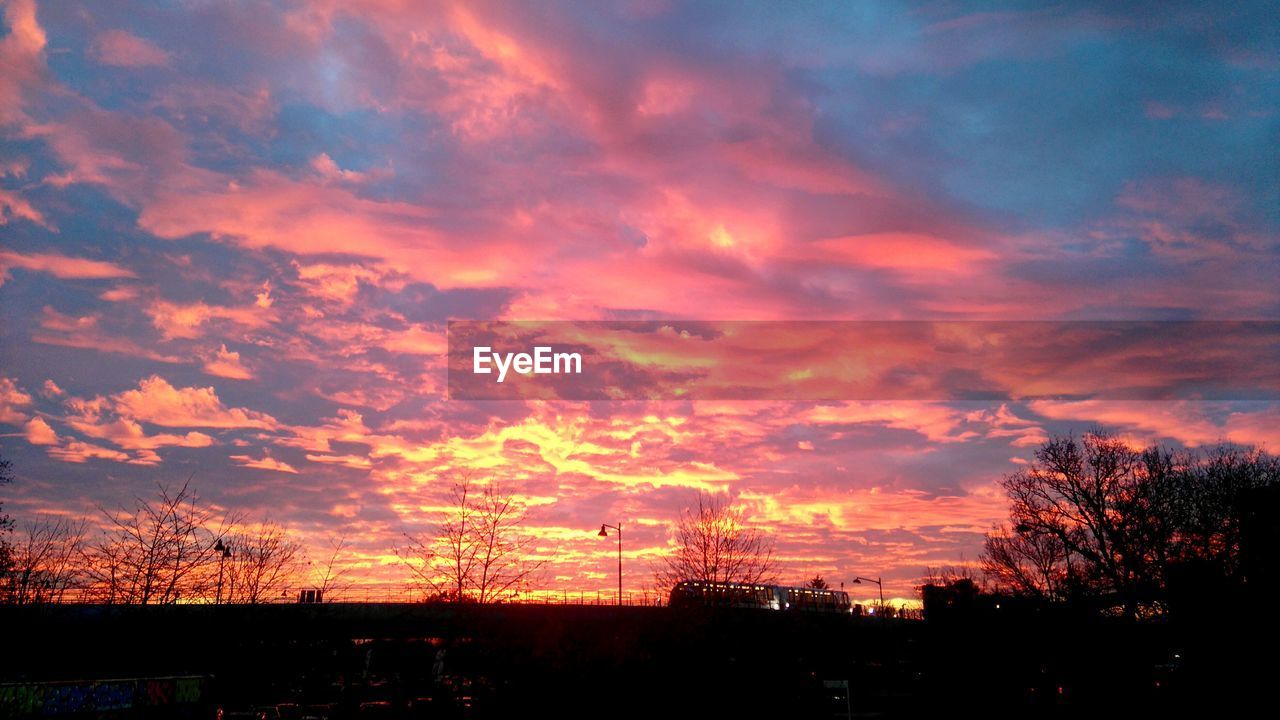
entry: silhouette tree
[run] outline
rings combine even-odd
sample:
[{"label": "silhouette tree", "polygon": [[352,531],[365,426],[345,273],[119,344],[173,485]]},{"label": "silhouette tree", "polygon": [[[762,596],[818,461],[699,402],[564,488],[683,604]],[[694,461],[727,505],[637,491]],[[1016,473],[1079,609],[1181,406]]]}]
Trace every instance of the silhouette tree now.
[{"label": "silhouette tree", "polygon": [[276,598],[296,578],[299,570],[302,551],[301,544],[290,537],[287,531],[276,523],[268,521],[255,528],[252,532],[235,532],[224,538],[224,544],[230,551],[231,555],[225,566],[224,584],[227,589],[223,596],[228,603],[258,604]]},{"label": "silhouette tree", "polygon": [[923,614],[926,620],[940,620],[952,616],[962,616],[972,611],[978,598],[984,589],[978,578],[968,565],[939,568],[926,568],[926,576],[920,589],[923,607]]},{"label": "silhouette tree", "polygon": [[320,564],[314,567],[312,571],[312,581],[322,598],[331,602],[333,596],[344,591],[349,588],[350,584],[347,580],[347,570],[343,565],[347,542],[345,534],[329,538],[329,552],[327,558]]},{"label": "silhouette tree", "polygon": [[[0,579],[7,578],[13,567],[13,544],[9,542],[9,537],[13,532],[13,519],[6,515],[4,509],[4,501],[0,501]],[[0,456],[0,487],[13,482],[13,466],[4,456]]]},{"label": "silhouette tree", "polygon": [[669,588],[682,581],[699,581],[719,583],[771,583],[776,580],[773,553],[774,544],[771,538],[746,524],[743,510],[724,496],[700,492],[694,505],[684,510],[674,528],[674,549],[662,559],[654,574],[657,587]]},{"label": "silhouette tree", "polygon": [[824,590],[830,587],[826,580],[820,574],[816,575],[806,583],[806,587],[813,589]]},{"label": "silhouette tree", "polygon": [[981,564],[984,573],[998,588],[1015,595],[1056,601],[1066,599],[1071,580],[1070,552],[1056,535],[1030,533],[1024,526],[1023,533],[1001,526],[986,534]]},{"label": "silhouette tree", "polygon": [[[1035,460],[1028,468],[1006,477],[1002,484],[1011,499],[1010,519],[1017,533],[1029,539],[1020,542],[1021,547],[1062,547],[1064,565],[1069,556],[1076,556],[1096,589],[1120,595],[1130,616],[1158,583],[1156,563],[1161,550],[1167,547],[1167,529],[1159,516],[1158,486],[1167,474],[1159,456],[1134,450],[1121,439],[1100,430],[1084,434],[1083,438],[1053,437],[1035,452]],[[987,565],[1000,565],[1005,556],[989,553],[983,558]],[[1016,566],[1005,562],[1006,575],[1016,575]],[[997,540],[991,549],[999,550],[1002,544]]]},{"label": "silhouette tree", "polygon": [[1226,577],[1239,580],[1241,571],[1241,551],[1240,502],[1251,491],[1280,484],[1280,458],[1259,449],[1220,444],[1199,453],[1184,453],[1170,460],[1174,468],[1163,508],[1176,530],[1174,546],[1169,554],[1174,561],[1198,561],[1220,570]]},{"label": "silhouette tree", "polygon": [[15,604],[29,604],[59,602],[80,577],[82,570],[83,544],[87,520],[76,521],[54,517],[39,517],[26,525],[13,549],[11,571],[0,579],[0,601]]},{"label": "silhouette tree", "polygon": [[982,561],[987,576],[1002,590],[1054,600],[1072,594],[1115,595],[1129,616],[1136,615],[1140,606],[1154,606],[1164,599],[1170,567],[1195,561],[1216,569],[1224,580],[1237,579],[1240,565],[1240,533],[1236,505],[1242,492],[1280,482],[1280,460],[1262,451],[1223,444],[1207,451],[1173,450],[1157,445],[1138,450],[1106,431],[1096,430],[1080,437],[1054,437],[1035,451],[1035,459],[1027,468],[1005,477],[1002,483],[1011,501],[1009,528],[1001,527],[988,534]]},{"label": "silhouette tree", "polygon": [[495,481],[477,485],[468,473],[457,480],[452,487],[449,510],[432,535],[406,535],[407,545],[396,552],[413,573],[414,583],[436,599],[452,602],[494,603],[507,599],[522,582],[531,578],[546,562],[532,557],[533,539],[521,531],[526,514],[524,505]]},{"label": "silhouette tree", "polygon": [[[12,554],[13,550],[9,537],[13,528],[13,520],[4,512],[2,500],[0,502],[0,579],[5,578],[11,570],[13,562]],[[9,484],[13,481],[12,466],[8,459],[0,455],[0,486]]]},{"label": "silhouette tree", "polygon": [[133,508],[111,511],[99,507],[110,526],[100,539],[89,546],[86,555],[86,573],[99,600],[108,603],[143,604],[165,604],[212,597],[220,555],[214,548],[218,540],[226,536],[239,519],[238,515],[219,516],[200,500],[188,482],[175,491],[166,486],[159,486],[158,496],[150,500],[136,497]]}]

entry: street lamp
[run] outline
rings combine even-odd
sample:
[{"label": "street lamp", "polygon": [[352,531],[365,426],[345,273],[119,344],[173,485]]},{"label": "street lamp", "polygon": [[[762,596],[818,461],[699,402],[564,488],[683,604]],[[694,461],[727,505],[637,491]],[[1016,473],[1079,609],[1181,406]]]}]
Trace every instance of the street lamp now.
[{"label": "street lamp", "polygon": [[617,531],[618,543],[618,590],[617,603],[620,607],[622,603],[622,530],[620,522],[618,526],[602,524],[598,536],[601,537],[608,537],[608,528]]},{"label": "street lamp", "polygon": [[883,588],[881,578],[871,578],[858,576],[852,582],[855,584],[860,584],[864,581],[877,584],[879,591],[879,596],[881,612],[883,612],[884,605]]},{"label": "street lamp", "polygon": [[219,554],[219,574],[215,604],[220,606],[223,584],[224,561],[232,556],[230,548],[225,545],[220,537],[213,548],[215,552]]}]

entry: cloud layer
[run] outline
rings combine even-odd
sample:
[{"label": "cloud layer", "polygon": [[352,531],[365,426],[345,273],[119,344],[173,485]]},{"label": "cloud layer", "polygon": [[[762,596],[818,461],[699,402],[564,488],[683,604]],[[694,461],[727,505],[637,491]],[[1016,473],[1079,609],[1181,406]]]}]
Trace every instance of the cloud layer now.
[{"label": "cloud layer", "polygon": [[[1105,423],[1139,441],[1276,443],[1274,402],[1048,400],[996,402],[462,402],[446,399],[446,320],[1280,320],[1280,191],[1273,148],[1280,143],[1280,71],[1267,2],[1209,15],[1194,4],[1099,4],[963,13],[948,5],[825,6],[526,3],[42,4],[9,0],[0,30],[0,422],[19,476],[8,509],[76,513],[194,473],[203,495],[223,505],[276,516],[318,549],[346,534],[362,580],[402,582],[391,548],[434,522],[453,472],[469,468],[520,490],[549,566],[546,588],[610,588],[612,560],[590,529],[614,520],[628,524],[628,563],[646,568],[668,543],[667,526],[697,489],[731,492],[779,539],[785,579],[883,574],[893,595],[909,596],[924,567],[975,558],[983,531],[1005,511],[995,484],[1049,434]],[[1143,369],[1133,360],[1083,364],[1076,370],[1115,384]]]}]

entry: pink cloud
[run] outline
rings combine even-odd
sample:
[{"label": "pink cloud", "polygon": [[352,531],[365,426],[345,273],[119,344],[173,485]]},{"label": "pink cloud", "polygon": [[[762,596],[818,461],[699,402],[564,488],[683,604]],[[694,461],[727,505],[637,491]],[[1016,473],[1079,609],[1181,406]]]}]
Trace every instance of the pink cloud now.
[{"label": "pink cloud", "polygon": [[270,311],[257,305],[234,307],[211,305],[201,302],[182,304],[157,299],[146,308],[146,312],[152,319],[153,325],[159,330],[166,340],[199,338],[204,334],[206,325],[214,321],[224,321],[241,329],[257,329],[268,325],[273,317]]},{"label": "pink cloud", "polygon": [[327,153],[322,153],[312,158],[310,166],[325,179],[356,183],[363,182],[369,178],[368,174],[341,168]]},{"label": "pink cloud", "polygon": [[0,126],[26,121],[27,89],[44,83],[44,51],[46,44],[46,35],[37,20],[35,0],[15,0],[6,4],[4,8],[4,20],[10,31],[0,41],[0,66],[6,69],[0,75]]},{"label": "pink cloud", "polygon": [[322,455],[309,453],[305,456],[308,461],[327,464],[335,464],[356,469],[368,469],[372,467],[372,461],[367,457],[352,455]]},{"label": "pink cloud", "polygon": [[106,65],[135,68],[168,65],[170,60],[169,54],[151,42],[125,31],[112,29],[101,33],[95,38],[91,50],[91,55],[100,62]]},{"label": "pink cloud", "polygon": [[55,445],[60,444],[61,440],[53,429],[43,418],[35,417],[30,420],[24,428],[26,441],[34,445]]},{"label": "pink cloud", "polygon": [[1280,444],[1280,408],[1271,403],[1251,403],[1242,408],[1223,415],[1222,408],[1234,406],[1218,403],[1195,401],[1167,402],[1091,401],[1038,401],[1030,404],[1030,410],[1047,418],[1097,423],[1127,434],[1139,445],[1172,440],[1180,444],[1193,447],[1213,444],[1223,440],[1272,448]]},{"label": "pink cloud", "polygon": [[100,299],[107,302],[122,302],[135,299],[139,296],[140,290],[136,286],[122,285],[103,291],[99,296]]},{"label": "pink cloud", "polygon": [[18,409],[29,407],[32,402],[31,396],[20,389],[15,381],[7,377],[0,376],[0,423],[19,425],[27,421],[27,415]]},{"label": "pink cloud", "polygon": [[204,366],[204,371],[214,376],[245,380],[254,378],[252,372],[242,364],[240,353],[227,350],[224,343],[212,356],[206,359]]},{"label": "pink cloud", "polygon": [[99,326],[100,315],[93,314],[76,317],[61,313],[49,306],[44,306],[40,319],[40,330],[32,334],[33,342],[52,345],[127,355],[168,363],[182,362],[181,358],[159,353],[128,338],[110,335]]},{"label": "pink cloud", "polygon": [[340,442],[369,444],[377,439],[373,430],[367,427],[360,413],[347,409],[339,409],[336,417],[326,419],[321,426],[298,426],[290,428],[292,436],[280,439],[278,444],[305,449],[317,454],[330,454],[332,450],[331,442]]},{"label": "pink cloud", "polygon": [[813,259],[864,267],[889,269],[904,272],[915,282],[927,282],[938,274],[972,273],[978,263],[996,260],[998,255],[988,242],[985,247],[966,246],[928,235],[905,233],[875,233],[866,235],[827,239],[808,244],[796,250]]},{"label": "pink cloud", "polygon": [[253,458],[247,455],[234,455],[229,458],[241,466],[251,468],[291,474],[298,474],[297,470],[285,462],[272,458],[268,452],[261,458]]},{"label": "pink cloud", "polygon": [[[406,202],[366,200],[343,188],[293,181],[271,171],[256,171],[246,182],[177,194],[163,193],[145,204],[138,222],[142,228],[162,238],[178,238],[205,232],[230,238],[252,248],[273,247],[305,256],[324,253],[357,254],[382,260],[396,270],[430,281],[443,288],[495,285],[501,278],[517,277],[530,264],[515,239],[474,245],[454,241],[432,228],[435,212]],[[495,252],[502,243],[510,246],[508,252]]]},{"label": "pink cloud", "polygon": [[9,269],[16,268],[49,274],[60,279],[103,279],[136,277],[133,272],[114,263],[66,256],[52,253],[22,254],[12,251],[0,250],[0,282]]},{"label": "pink cloud", "polygon": [[355,300],[361,284],[376,286],[385,274],[361,265],[338,265],[322,263],[315,264],[298,264],[296,268],[300,283],[308,294],[325,301],[336,303],[343,306],[350,306]]},{"label": "pink cloud", "polygon": [[213,387],[176,388],[160,376],[153,375],[140,381],[138,389],[126,391],[112,396],[116,411],[133,419],[166,427],[239,428],[274,429],[280,424],[270,415],[245,408],[227,408],[219,399]]},{"label": "pink cloud", "polygon": [[17,193],[0,188],[0,227],[15,219],[26,220],[47,229],[53,229],[51,224],[47,221],[43,214]]},{"label": "pink cloud", "polygon": [[819,426],[826,425],[865,424],[913,431],[935,443],[949,443],[969,441],[980,436],[977,432],[964,426],[965,412],[939,404],[912,402],[847,402],[838,404],[822,405],[806,411],[800,417],[804,422]]},{"label": "pink cloud", "polygon": [[207,447],[213,444],[213,438],[203,433],[191,431],[184,435],[166,434],[147,435],[139,423],[129,418],[106,419],[90,412],[66,418],[67,425],[80,432],[91,437],[106,440],[126,450],[154,450],[161,447],[171,446],[192,448],[197,447]]},{"label": "pink cloud", "polygon": [[65,445],[48,447],[48,454],[55,459],[65,462],[81,464],[91,459],[103,459],[118,462],[129,463],[132,459],[125,453],[101,446],[79,441],[69,441]]}]

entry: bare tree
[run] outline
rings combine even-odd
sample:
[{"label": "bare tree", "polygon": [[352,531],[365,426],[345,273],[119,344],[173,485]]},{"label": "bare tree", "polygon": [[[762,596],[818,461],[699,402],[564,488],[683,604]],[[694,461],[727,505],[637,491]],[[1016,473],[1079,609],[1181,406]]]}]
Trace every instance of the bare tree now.
[{"label": "bare tree", "polygon": [[1174,547],[1169,555],[1178,560],[1204,560],[1208,566],[1217,568],[1228,577],[1237,578],[1241,570],[1241,535],[1239,501],[1245,493],[1266,486],[1280,484],[1280,458],[1258,449],[1219,444],[1198,454],[1185,453],[1174,461],[1175,468],[1172,489],[1164,506],[1177,530]]},{"label": "bare tree", "polygon": [[[5,578],[10,571],[12,564],[12,546],[9,540],[9,536],[12,532],[13,526],[13,521],[3,510],[3,502],[0,502],[0,578]],[[0,456],[0,485],[5,485],[11,483],[13,478],[11,461]]]},{"label": "bare tree", "polygon": [[1171,566],[1192,563],[1215,569],[1223,581],[1237,581],[1240,564],[1240,534],[1237,505],[1243,492],[1280,482],[1280,459],[1258,450],[1223,444],[1206,451],[1174,450],[1157,445],[1138,450],[1101,429],[1077,437],[1054,437],[1036,450],[1034,462],[1021,471],[1005,477],[1002,483],[1010,499],[1010,529],[1000,528],[988,534],[983,559],[984,572],[1001,590],[1052,599],[1080,593],[1097,596],[1114,595],[1130,616],[1136,615],[1140,606],[1159,607],[1165,597]]},{"label": "bare tree", "polygon": [[160,485],[158,496],[151,500],[136,497],[133,508],[110,511],[100,507],[110,526],[102,538],[88,548],[86,555],[87,574],[99,599],[105,603],[160,604],[211,597],[210,591],[216,581],[219,554],[214,548],[218,540],[226,536],[239,517],[225,515],[220,517],[200,500],[188,481],[176,491]]},{"label": "bare tree", "polygon": [[470,475],[464,475],[452,486],[449,510],[432,535],[406,536],[407,546],[396,551],[413,573],[414,582],[431,596],[444,601],[490,603],[502,601],[540,569],[545,562],[532,557],[533,539],[521,531],[525,516],[524,504],[494,481],[477,487]]},{"label": "bare tree", "polygon": [[975,601],[985,588],[975,570],[961,558],[960,564],[941,567],[925,567],[925,575],[919,588],[923,606],[921,611],[926,619],[942,617],[953,612],[971,609]]},{"label": "bare tree", "polygon": [[959,564],[942,566],[926,566],[922,583],[927,585],[931,584],[940,586],[954,584],[958,582],[967,582],[981,588],[983,579],[971,564],[967,562],[962,556]]},{"label": "bare tree", "polygon": [[86,523],[84,519],[73,521],[65,518],[40,516],[26,525],[13,549],[11,571],[0,581],[0,597],[5,602],[16,604],[58,603],[79,577]]},{"label": "bare tree", "polygon": [[460,602],[468,598],[468,591],[479,546],[474,540],[474,520],[475,512],[471,476],[467,474],[454,482],[451,492],[449,509],[433,535],[406,536],[407,547],[396,550],[401,559],[413,572],[415,584],[432,596],[445,601]]},{"label": "bare tree", "polygon": [[682,581],[700,581],[718,583],[771,583],[775,581],[775,567],[773,559],[773,542],[771,538],[746,524],[743,510],[724,496],[701,492],[697,497],[695,506],[684,509],[674,529],[674,547],[654,572],[657,586],[669,588]]},{"label": "bare tree", "polygon": [[1071,579],[1070,553],[1057,536],[1046,534],[1013,531],[1001,526],[986,535],[981,563],[984,573],[997,589],[1016,595],[1051,600],[1061,600],[1066,598]]},{"label": "bare tree", "polygon": [[1020,533],[1029,537],[1051,537],[1069,553],[1079,557],[1093,584],[1104,591],[1120,594],[1130,615],[1135,612],[1137,604],[1156,584],[1158,553],[1168,545],[1156,538],[1158,517],[1152,513],[1152,474],[1146,472],[1148,459],[1161,478],[1165,475],[1161,457],[1146,457],[1118,438],[1099,430],[1080,437],[1060,437],[1049,440],[1036,451],[1036,460],[1026,469],[1006,477],[1003,485],[1011,500],[1011,522]]},{"label": "bare tree", "polygon": [[230,551],[230,558],[226,561],[224,583],[226,590],[223,596],[228,603],[256,604],[269,601],[284,591],[297,576],[300,566],[302,548],[300,543],[290,537],[286,529],[274,522],[268,521],[250,531],[241,531],[224,538],[224,545]]},{"label": "bare tree", "polygon": [[312,569],[312,581],[322,597],[331,602],[333,595],[343,592],[350,587],[350,583],[346,580],[347,570],[343,565],[347,542],[345,534],[329,538],[329,551],[326,560]]},{"label": "bare tree", "polygon": [[478,601],[482,603],[498,602],[510,596],[522,582],[539,569],[543,563],[530,557],[533,547],[532,538],[521,531],[525,518],[525,508],[512,493],[506,492],[495,482],[485,486],[477,498],[473,525],[478,549],[476,553],[472,586]]}]

